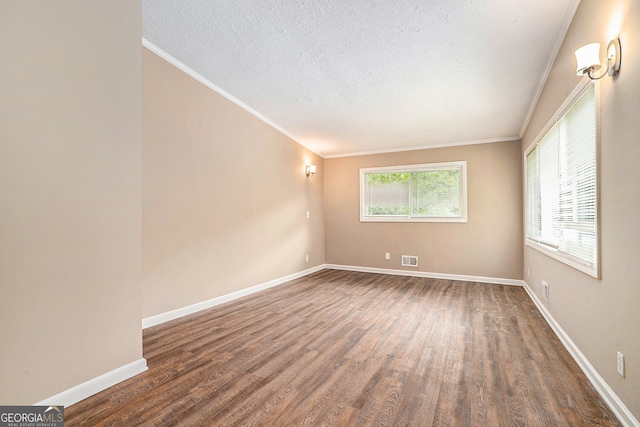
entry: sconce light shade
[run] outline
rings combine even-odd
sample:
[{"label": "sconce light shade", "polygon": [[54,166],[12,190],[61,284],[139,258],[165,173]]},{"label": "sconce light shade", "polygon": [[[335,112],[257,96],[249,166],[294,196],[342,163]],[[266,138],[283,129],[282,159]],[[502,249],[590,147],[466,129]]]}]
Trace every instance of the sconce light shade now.
[{"label": "sconce light shade", "polygon": [[600,43],[591,43],[580,48],[575,51],[575,54],[577,62],[577,66],[576,75],[581,76],[592,71],[596,71],[601,68],[599,59]]},{"label": "sconce light shade", "polygon": [[307,177],[312,177],[316,172],[316,166],[314,165],[307,165],[305,168],[305,173]]},{"label": "sconce light shade", "polygon": [[601,68],[599,56],[600,44],[596,43],[589,44],[577,49],[575,53],[577,64],[576,74],[579,76],[586,75],[592,80],[597,80],[607,75],[611,77],[619,73],[621,62],[621,52],[620,41],[616,38],[608,44],[606,55],[607,67],[605,71],[598,77],[591,74]]}]

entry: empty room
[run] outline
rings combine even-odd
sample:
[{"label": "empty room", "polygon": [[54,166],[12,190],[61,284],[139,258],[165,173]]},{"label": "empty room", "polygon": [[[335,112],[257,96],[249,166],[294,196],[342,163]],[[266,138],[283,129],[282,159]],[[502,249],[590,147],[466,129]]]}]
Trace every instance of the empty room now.
[{"label": "empty room", "polygon": [[637,0],[337,1],[330,0],[205,2],[168,0],[0,0],[0,426],[41,419],[68,426],[300,426],[640,426],[640,185],[640,4]]}]

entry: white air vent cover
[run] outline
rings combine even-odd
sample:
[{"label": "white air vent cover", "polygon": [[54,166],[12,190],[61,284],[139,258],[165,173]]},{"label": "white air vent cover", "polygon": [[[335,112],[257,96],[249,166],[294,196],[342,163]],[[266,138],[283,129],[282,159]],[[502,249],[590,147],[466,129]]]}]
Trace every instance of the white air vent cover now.
[{"label": "white air vent cover", "polygon": [[404,266],[417,267],[418,265],[418,257],[416,256],[412,256],[402,255],[402,264],[400,265]]}]

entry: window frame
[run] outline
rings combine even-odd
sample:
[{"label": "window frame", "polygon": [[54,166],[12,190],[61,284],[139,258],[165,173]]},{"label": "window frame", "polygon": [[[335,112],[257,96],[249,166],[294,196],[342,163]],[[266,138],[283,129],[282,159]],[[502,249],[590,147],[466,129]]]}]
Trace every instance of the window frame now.
[{"label": "window frame", "polygon": [[[598,279],[601,277],[601,247],[600,166],[600,96],[598,83],[585,78],[577,85],[526,149],[523,154],[523,187],[524,191],[523,206],[523,217],[524,225],[523,230],[525,245],[562,263]],[[539,143],[556,124],[572,107],[590,86],[593,86],[595,110],[595,228],[595,249],[593,266],[584,261],[569,254],[562,253],[559,249],[529,237],[528,228],[529,190],[527,161],[530,153],[537,147]]]},{"label": "window frame", "polygon": [[[360,201],[360,222],[407,222],[411,223],[428,222],[467,223],[467,161],[452,161],[450,162],[426,163],[422,164],[404,165],[366,168],[361,168],[359,173],[360,177],[359,195]],[[454,167],[460,167],[460,177],[461,181],[460,196],[460,215],[455,217],[432,216],[388,215],[365,215],[365,188],[366,182],[365,175],[373,173],[401,173],[405,172],[434,171],[449,169]],[[411,192],[408,198],[411,199]]]}]

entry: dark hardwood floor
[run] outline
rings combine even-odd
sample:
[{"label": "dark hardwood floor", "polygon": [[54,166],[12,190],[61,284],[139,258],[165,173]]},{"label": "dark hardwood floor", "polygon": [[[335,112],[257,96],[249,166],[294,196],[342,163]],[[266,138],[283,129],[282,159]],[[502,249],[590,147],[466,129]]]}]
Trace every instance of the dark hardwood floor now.
[{"label": "dark hardwood floor", "polygon": [[325,270],[244,298],[145,330],[144,352],[149,368],[146,372],[65,409],[66,426],[139,425],[170,426],[223,426],[230,425],[283,426],[312,425],[361,426],[596,426],[620,425],[534,306],[524,290],[519,287],[329,270]]}]

